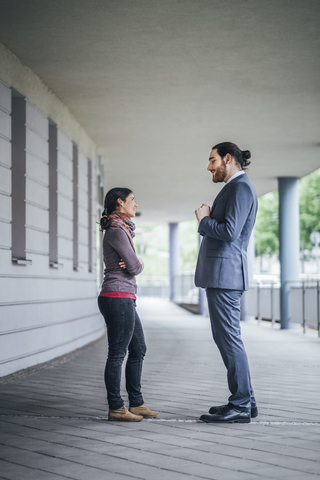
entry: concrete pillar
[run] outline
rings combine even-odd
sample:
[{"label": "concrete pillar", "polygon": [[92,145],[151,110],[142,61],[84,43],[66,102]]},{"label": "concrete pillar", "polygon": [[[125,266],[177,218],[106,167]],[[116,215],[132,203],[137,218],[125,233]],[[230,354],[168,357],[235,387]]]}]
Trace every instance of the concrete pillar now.
[{"label": "concrete pillar", "polygon": [[294,283],[299,281],[299,206],[298,179],[294,177],[282,177],[278,178],[279,200],[279,233],[280,255],[280,278],[281,282],[280,293],[280,307],[281,329],[286,329],[290,328],[291,313],[290,310],[290,288]]},{"label": "concrete pillar", "polygon": [[[200,315],[204,315],[205,313],[205,304],[206,300],[205,289],[200,287],[198,288],[199,292],[199,296],[198,313]],[[199,235],[199,249],[204,236]]]},{"label": "concrete pillar", "polygon": [[179,223],[169,223],[169,270],[170,292],[170,300],[174,302],[175,296],[175,284],[174,280],[176,275],[178,275],[180,268],[180,254],[179,231]]}]

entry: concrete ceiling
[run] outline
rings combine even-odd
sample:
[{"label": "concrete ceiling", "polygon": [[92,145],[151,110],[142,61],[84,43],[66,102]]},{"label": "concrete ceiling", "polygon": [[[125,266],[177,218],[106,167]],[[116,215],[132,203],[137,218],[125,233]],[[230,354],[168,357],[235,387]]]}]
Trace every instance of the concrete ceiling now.
[{"label": "concrete ceiling", "polygon": [[156,0],[0,0],[0,41],[39,76],[69,108],[96,143],[104,165],[106,187],[127,186],[134,190],[142,215],[141,220],[157,220],[176,221],[191,218],[196,207],[203,202],[210,203],[220,187],[212,184],[210,174],[206,172],[208,155],[212,144],[228,140],[252,151],[252,164],[248,172],[260,195],[277,188],[277,176],[304,176],[320,166],[320,0]]}]

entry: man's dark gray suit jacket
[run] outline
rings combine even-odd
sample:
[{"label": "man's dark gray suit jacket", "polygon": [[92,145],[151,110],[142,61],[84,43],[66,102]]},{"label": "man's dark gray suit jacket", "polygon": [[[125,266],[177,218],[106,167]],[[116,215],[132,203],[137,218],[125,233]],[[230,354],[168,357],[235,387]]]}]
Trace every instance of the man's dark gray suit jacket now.
[{"label": "man's dark gray suit jacket", "polygon": [[239,290],[248,290],[247,249],[250,237],[255,221],[258,203],[255,189],[246,174],[242,174],[224,186],[214,201],[210,215],[200,221],[198,232],[204,237],[200,247],[195,276],[195,286],[200,287]]}]

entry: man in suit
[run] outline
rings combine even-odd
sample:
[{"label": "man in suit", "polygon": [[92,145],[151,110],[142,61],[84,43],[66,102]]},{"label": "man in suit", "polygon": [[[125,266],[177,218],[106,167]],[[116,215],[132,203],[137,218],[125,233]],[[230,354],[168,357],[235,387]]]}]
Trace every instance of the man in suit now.
[{"label": "man in suit", "polygon": [[240,320],[240,302],[243,291],[248,289],[247,250],[257,211],[257,196],[254,188],[244,171],[249,164],[250,151],[242,151],[232,142],[224,142],[214,146],[211,151],[207,170],[211,172],[213,183],[223,182],[226,184],[217,196],[211,209],[204,203],[195,213],[199,223],[198,231],[203,238],[200,248],[195,275],[195,285],[206,289],[213,338],[218,347],[227,370],[228,387],[231,393],[227,405],[214,406],[210,408],[209,413],[201,416],[200,420],[209,423],[249,423],[252,417],[256,417],[258,412],[251,381],[247,357],[241,337]]}]

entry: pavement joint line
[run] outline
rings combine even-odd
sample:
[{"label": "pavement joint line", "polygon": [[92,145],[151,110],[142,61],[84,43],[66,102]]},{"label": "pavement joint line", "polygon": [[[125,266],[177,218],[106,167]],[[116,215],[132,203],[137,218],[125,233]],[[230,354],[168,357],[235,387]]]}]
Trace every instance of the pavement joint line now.
[{"label": "pavement joint line", "polygon": [[[251,421],[250,424],[269,425],[286,425],[307,426],[320,426],[320,422],[298,422],[278,421]],[[193,423],[205,423],[203,422],[198,420],[194,420],[172,419],[147,419],[147,421],[152,422],[172,422]],[[225,422],[216,422],[216,424],[222,424]]]},{"label": "pavement joint line", "polygon": [[[92,421],[99,420],[108,421],[108,417],[90,416],[60,416],[38,415],[11,414],[10,414],[0,414],[0,418],[21,418],[44,419],[55,419],[78,420],[87,420]],[[320,422],[299,422],[291,421],[293,422],[285,421],[251,421],[250,424],[253,425],[269,425],[274,426],[282,425],[289,426],[287,425],[300,426],[320,426]],[[162,419],[150,418],[145,420],[149,422],[186,423],[206,423],[199,420],[187,419]],[[216,422],[216,424],[224,424],[224,422]]]}]

